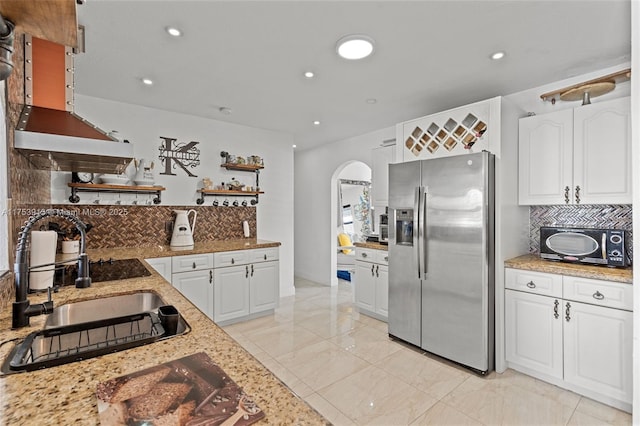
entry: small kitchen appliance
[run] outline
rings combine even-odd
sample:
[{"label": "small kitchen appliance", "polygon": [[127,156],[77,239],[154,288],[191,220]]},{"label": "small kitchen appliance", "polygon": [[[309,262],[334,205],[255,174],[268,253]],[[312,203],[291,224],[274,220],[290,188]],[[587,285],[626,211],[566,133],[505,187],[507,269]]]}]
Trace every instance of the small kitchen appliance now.
[{"label": "small kitchen appliance", "polygon": [[[186,248],[193,247],[194,243],[193,237],[193,233],[196,221],[197,213],[194,209],[189,210],[174,210],[176,217],[174,223],[172,236],[170,244],[170,248]],[[189,214],[193,212],[193,216],[191,224],[189,222]]]},{"label": "small kitchen appliance", "polygon": [[629,260],[626,251],[624,230],[608,229],[570,228],[554,227],[540,227],[540,257],[544,259],[578,263],[594,264],[615,267],[624,267],[629,266]]}]

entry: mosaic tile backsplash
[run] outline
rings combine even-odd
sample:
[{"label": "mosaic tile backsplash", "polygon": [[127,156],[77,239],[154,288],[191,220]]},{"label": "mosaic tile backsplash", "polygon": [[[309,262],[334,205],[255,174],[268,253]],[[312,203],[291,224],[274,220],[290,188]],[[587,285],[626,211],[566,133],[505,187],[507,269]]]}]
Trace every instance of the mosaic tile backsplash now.
[{"label": "mosaic tile backsplash", "polygon": [[[226,240],[243,238],[243,231],[242,222],[246,220],[249,225],[252,238],[256,236],[256,207],[208,206],[99,206],[85,205],[79,206],[66,204],[64,205],[52,205],[52,208],[74,211],[83,222],[92,224],[92,228],[87,234],[87,247],[92,248],[145,247],[170,244],[171,234],[171,227],[175,217],[173,210],[188,210],[193,209],[198,213],[194,230],[194,242],[217,240]],[[61,229],[74,228],[70,223],[60,221]]]},{"label": "mosaic tile backsplash", "polygon": [[632,230],[632,205],[583,205],[577,206],[573,205],[567,206],[530,206],[530,240],[529,253],[539,254],[540,240],[540,226],[547,226],[589,228],[609,228],[622,229],[628,231],[627,250],[631,259],[633,259],[632,244],[633,237]]}]

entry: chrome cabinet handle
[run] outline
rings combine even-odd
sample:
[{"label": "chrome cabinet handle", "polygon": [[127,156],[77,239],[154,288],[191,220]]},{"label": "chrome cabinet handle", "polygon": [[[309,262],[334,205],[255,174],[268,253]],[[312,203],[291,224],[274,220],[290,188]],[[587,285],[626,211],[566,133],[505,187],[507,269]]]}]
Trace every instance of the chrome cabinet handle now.
[{"label": "chrome cabinet handle", "polygon": [[211,269],[209,272],[209,283],[212,283],[213,281],[213,274]]},{"label": "chrome cabinet handle", "polygon": [[570,187],[568,186],[566,186],[564,190],[564,192],[565,204],[569,204],[570,198],[569,200],[569,195]]},{"label": "chrome cabinet handle", "polygon": [[234,258],[231,259],[231,264],[233,265],[235,262]]},{"label": "chrome cabinet handle", "polygon": [[575,191],[575,196],[576,204],[579,204],[580,202],[580,186],[576,186]]},{"label": "chrome cabinet handle", "polygon": [[192,269],[195,269],[196,268],[196,264],[194,261],[192,264]]},{"label": "chrome cabinet handle", "polygon": [[555,319],[558,319],[559,317],[559,301],[556,299],[554,303],[554,315]]},{"label": "chrome cabinet handle", "polygon": [[602,300],[606,297],[603,294],[598,291],[597,291],[593,294],[593,298],[597,300]]},{"label": "chrome cabinet handle", "polygon": [[267,258],[267,256],[265,253],[264,255],[264,259],[266,262]]},{"label": "chrome cabinet handle", "polygon": [[566,303],[565,318],[567,322],[569,322],[571,318],[570,315],[570,308],[571,306],[569,302]]},{"label": "chrome cabinet handle", "polygon": [[366,258],[367,257],[367,253],[363,253],[365,252],[361,253],[361,257]]},{"label": "chrome cabinet handle", "polygon": [[371,269],[371,275],[374,276],[374,270],[375,266],[376,265],[372,264]]},{"label": "chrome cabinet handle", "polygon": [[388,262],[388,256],[385,256],[384,259],[384,261]]},{"label": "chrome cabinet handle", "polygon": [[536,288],[536,284],[532,281],[531,281],[526,284],[526,286],[531,289],[532,289]]},{"label": "chrome cabinet handle", "polygon": [[376,265],[376,277],[379,277],[379,267],[380,266]]},{"label": "chrome cabinet handle", "polygon": [[246,271],[245,278],[248,278],[249,274],[249,268],[247,264],[246,267],[245,265]]},{"label": "chrome cabinet handle", "polygon": [[254,273],[254,266],[252,263],[251,268],[251,277],[253,277]]}]

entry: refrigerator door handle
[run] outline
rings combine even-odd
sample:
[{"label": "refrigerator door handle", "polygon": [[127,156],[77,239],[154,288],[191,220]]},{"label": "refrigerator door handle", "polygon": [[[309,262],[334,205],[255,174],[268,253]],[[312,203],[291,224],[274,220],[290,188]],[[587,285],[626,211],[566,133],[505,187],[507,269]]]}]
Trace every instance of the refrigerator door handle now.
[{"label": "refrigerator door handle", "polygon": [[422,279],[421,275],[422,271],[422,263],[420,253],[420,245],[422,229],[420,225],[420,211],[421,201],[422,187],[416,187],[415,190],[414,206],[413,229],[413,242],[414,264],[417,268],[417,278]]},{"label": "refrigerator door handle", "polygon": [[428,272],[427,263],[427,258],[428,254],[427,249],[427,234],[426,236],[427,228],[427,210],[428,186],[423,188],[421,196],[422,201],[421,210],[421,221],[419,224],[421,231],[421,245],[422,253],[420,257],[422,264],[422,273],[425,278]]}]

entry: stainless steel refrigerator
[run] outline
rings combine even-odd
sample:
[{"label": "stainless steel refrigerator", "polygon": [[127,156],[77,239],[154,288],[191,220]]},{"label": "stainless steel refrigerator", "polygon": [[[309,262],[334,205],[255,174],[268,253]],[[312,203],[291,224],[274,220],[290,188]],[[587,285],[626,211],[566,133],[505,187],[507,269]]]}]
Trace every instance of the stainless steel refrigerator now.
[{"label": "stainless steel refrigerator", "polygon": [[389,286],[388,325],[389,335],[484,374],[494,369],[494,156],[487,152],[389,165]]}]

